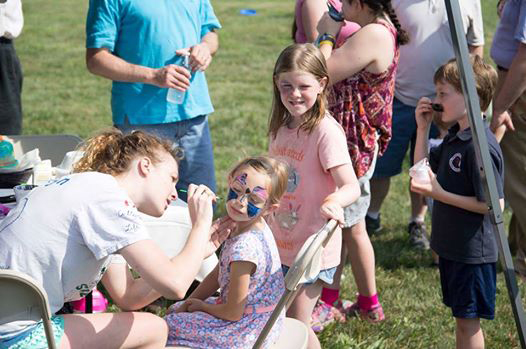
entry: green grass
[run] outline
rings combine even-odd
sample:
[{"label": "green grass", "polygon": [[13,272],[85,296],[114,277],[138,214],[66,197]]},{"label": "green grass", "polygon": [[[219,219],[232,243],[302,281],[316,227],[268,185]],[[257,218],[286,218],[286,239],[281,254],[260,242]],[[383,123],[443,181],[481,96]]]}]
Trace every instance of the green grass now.
[{"label": "green grass", "polygon": [[[212,1],[223,26],[220,35],[220,49],[207,73],[212,97],[216,110],[210,118],[220,196],[225,196],[226,172],[242,157],[265,153],[267,146],[266,128],[271,99],[271,71],[278,54],[290,41],[290,29],[293,12],[293,0],[240,0],[236,1]],[[23,97],[24,119],[24,134],[73,133],[85,137],[104,127],[111,126],[110,101],[110,82],[87,73],[84,61],[84,24],[88,1],[34,0],[24,2],[25,22],[24,32],[16,44],[25,74]],[[320,336],[323,348],[454,348],[454,322],[448,310],[441,303],[438,271],[428,266],[431,261],[430,256],[413,251],[407,242],[406,229],[409,212],[409,197],[407,191],[407,162],[403,174],[393,179],[390,193],[382,209],[384,233],[372,238],[377,260],[377,284],[387,318],[384,323],[374,326],[354,319],[346,324],[329,327]],[[483,322],[487,348],[519,348],[518,340],[502,273],[498,277],[498,286],[496,320]],[[497,19],[495,13],[496,0],[483,0],[486,41],[485,53],[487,57]],[[348,269],[343,284],[343,296],[349,300],[357,292]],[[255,8],[258,16],[248,17],[239,15],[240,8]],[[526,289],[522,283],[519,288],[524,296]]]}]

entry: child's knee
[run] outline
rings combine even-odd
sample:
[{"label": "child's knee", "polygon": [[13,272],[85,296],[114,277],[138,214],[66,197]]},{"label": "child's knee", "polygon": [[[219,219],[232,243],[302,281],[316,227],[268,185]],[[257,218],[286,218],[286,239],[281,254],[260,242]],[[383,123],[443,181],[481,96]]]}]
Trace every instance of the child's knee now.
[{"label": "child's knee", "polygon": [[342,233],[343,241],[344,245],[346,246],[348,250],[354,251],[354,249],[363,245],[364,244],[370,244],[370,240],[364,225],[358,224],[352,227],[343,229]]},{"label": "child's knee", "polygon": [[459,331],[464,334],[472,334],[478,332],[480,329],[480,319],[478,318],[456,318],[457,327],[457,331]]},{"label": "child's knee", "polygon": [[142,313],[143,318],[141,320],[145,327],[143,333],[148,335],[151,338],[158,341],[165,341],[168,336],[168,326],[165,320],[153,314],[149,313]]}]

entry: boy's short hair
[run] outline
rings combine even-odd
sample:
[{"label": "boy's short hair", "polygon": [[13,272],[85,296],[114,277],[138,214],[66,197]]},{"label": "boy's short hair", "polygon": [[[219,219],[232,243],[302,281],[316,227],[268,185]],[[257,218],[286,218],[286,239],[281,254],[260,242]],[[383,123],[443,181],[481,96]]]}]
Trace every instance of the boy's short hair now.
[{"label": "boy's short hair", "polygon": [[[482,112],[486,111],[493,97],[497,81],[497,73],[493,67],[486,63],[484,61],[481,57],[472,54],[470,57],[470,62],[473,68],[474,76],[477,92],[479,98],[480,106]],[[434,76],[434,83],[437,84],[438,82],[451,84],[460,94],[462,92],[460,72],[455,59],[451,59],[437,70]]]}]

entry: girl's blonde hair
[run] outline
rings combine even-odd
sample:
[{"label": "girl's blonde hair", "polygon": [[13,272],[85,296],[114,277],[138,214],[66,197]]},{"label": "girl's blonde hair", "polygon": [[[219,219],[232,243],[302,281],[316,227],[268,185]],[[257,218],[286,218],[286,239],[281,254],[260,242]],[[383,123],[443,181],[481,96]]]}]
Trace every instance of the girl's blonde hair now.
[{"label": "girl's blonde hair", "polygon": [[303,72],[311,74],[319,81],[326,78],[326,86],[318,96],[316,101],[312,108],[305,113],[304,120],[300,125],[299,129],[303,130],[308,133],[312,132],[322,119],[326,113],[327,103],[326,99],[328,90],[329,78],[326,62],[324,57],[320,50],[312,44],[293,44],[284,49],[279,56],[276,62],[273,73],[273,87],[274,91],[272,107],[269,119],[269,127],[268,134],[275,138],[279,128],[286,125],[291,121],[292,117],[282,102],[277,84],[277,80],[281,73],[292,72]]},{"label": "girl's blonde hair", "polygon": [[287,188],[288,182],[288,164],[273,158],[265,156],[260,156],[258,157],[250,157],[246,158],[240,162],[230,171],[229,176],[231,178],[241,169],[248,166],[259,172],[267,175],[270,179],[270,183],[268,203],[271,204],[278,204]]},{"label": "girl's blonde hair", "polygon": [[172,143],[168,141],[142,131],[134,131],[129,134],[124,134],[116,128],[112,128],[97,135],[89,139],[80,149],[85,151],[83,157],[75,164],[73,172],[83,172],[94,171],[114,175],[118,175],[128,170],[133,160],[140,156],[146,156],[155,164],[160,162],[159,154],[164,151],[169,154],[178,162],[182,157],[182,151],[178,148],[174,147]]}]

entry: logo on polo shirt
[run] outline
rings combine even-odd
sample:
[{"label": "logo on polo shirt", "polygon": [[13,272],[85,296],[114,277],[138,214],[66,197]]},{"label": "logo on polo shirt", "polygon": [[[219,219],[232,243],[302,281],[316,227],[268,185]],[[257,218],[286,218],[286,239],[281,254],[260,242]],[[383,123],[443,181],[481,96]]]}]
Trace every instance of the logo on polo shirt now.
[{"label": "logo on polo shirt", "polygon": [[455,153],[449,160],[449,165],[451,169],[455,172],[460,173],[461,171],[461,161],[462,155],[459,153]]}]

